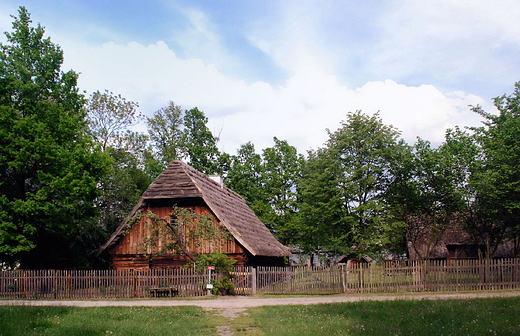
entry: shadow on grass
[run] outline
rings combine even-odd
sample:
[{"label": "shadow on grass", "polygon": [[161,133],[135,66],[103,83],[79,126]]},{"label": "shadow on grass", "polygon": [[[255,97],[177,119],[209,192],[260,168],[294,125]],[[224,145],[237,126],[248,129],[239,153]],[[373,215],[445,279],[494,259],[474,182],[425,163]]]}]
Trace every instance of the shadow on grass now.
[{"label": "shadow on grass", "polygon": [[520,313],[520,298],[494,298],[492,299],[443,300],[432,301],[428,300],[401,300],[380,302],[370,301],[350,303],[340,303],[305,306],[278,306],[251,308],[249,311],[253,319],[253,325],[259,327],[267,335],[404,335],[520,335],[520,325],[517,320]]},{"label": "shadow on grass", "polygon": [[61,336],[121,335],[208,335],[216,334],[213,325],[206,319],[206,313],[199,307],[103,307],[88,308],[68,307],[41,307],[19,306],[2,306],[0,310],[0,335],[57,335]]}]

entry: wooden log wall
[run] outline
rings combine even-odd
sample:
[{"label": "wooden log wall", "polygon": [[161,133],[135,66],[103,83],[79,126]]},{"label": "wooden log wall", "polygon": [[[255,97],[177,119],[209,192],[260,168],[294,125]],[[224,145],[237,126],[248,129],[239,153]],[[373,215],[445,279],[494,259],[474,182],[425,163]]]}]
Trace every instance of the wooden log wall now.
[{"label": "wooden log wall", "polygon": [[[131,256],[146,254],[150,255],[155,254],[162,249],[162,247],[169,242],[158,238],[156,247],[152,247],[146,241],[150,234],[150,230],[153,220],[144,215],[138,222],[133,225],[122,239],[108,252],[112,255],[124,256],[125,255],[133,255]],[[218,252],[228,254],[244,254],[244,249],[234,238],[229,239],[216,239],[197,242],[193,242],[187,246],[190,253],[195,254],[201,254],[214,253]],[[150,207],[143,211],[146,212],[150,211],[158,218],[169,220],[172,208],[168,206],[162,206],[160,207]],[[204,206],[194,206],[190,208],[198,214],[207,214],[210,210]],[[176,254],[178,251],[168,250],[165,254]],[[224,229],[219,223],[215,219],[215,226],[219,228]],[[188,233],[184,233],[184,238],[188,241]],[[159,234],[164,237],[167,232],[165,231]],[[193,229],[196,229],[195,223]]]}]

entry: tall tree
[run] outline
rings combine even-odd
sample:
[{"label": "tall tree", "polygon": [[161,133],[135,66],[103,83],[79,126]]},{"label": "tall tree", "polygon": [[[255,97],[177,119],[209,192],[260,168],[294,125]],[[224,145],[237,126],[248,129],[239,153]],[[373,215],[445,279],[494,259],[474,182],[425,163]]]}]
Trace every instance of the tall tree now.
[{"label": "tall tree", "polygon": [[185,111],[184,120],[184,125],[185,129],[184,136],[184,142],[190,165],[196,169],[208,175],[213,174],[222,174],[223,172],[219,164],[220,153],[217,147],[217,140],[213,135],[206,125],[208,120],[204,113],[195,107],[195,108]]},{"label": "tall tree", "polygon": [[[437,148],[432,148],[429,142],[419,138],[414,148],[413,167],[411,171],[409,183],[409,188],[405,197],[397,192],[397,196],[403,196],[401,200],[406,207],[407,211],[403,216],[405,235],[419,258],[426,259],[430,258],[433,249],[442,238],[447,228],[463,221],[462,214],[466,213],[469,199],[468,179],[475,152],[475,148],[467,134],[457,128],[446,132],[446,141]],[[396,195],[392,195],[392,199],[395,199]]]},{"label": "tall tree", "polygon": [[12,32],[6,33],[7,44],[1,45],[0,60],[0,150],[0,259],[7,261],[20,260],[23,268],[73,267],[79,252],[71,247],[90,218],[96,215],[94,200],[98,194],[97,184],[106,167],[105,157],[93,145],[87,131],[83,105],[85,101],[76,85],[78,76],[73,70],[65,73],[60,70],[63,59],[63,51],[48,38],[44,38],[44,28],[39,25],[32,27],[29,12],[22,6],[14,19]]},{"label": "tall tree", "polygon": [[243,197],[251,208],[258,214],[260,209],[265,202],[265,189],[263,186],[262,174],[263,170],[262,159],[261,155],[256,153],[254,145],[250,141],[249,143],[244,144],[237,150],[237,154],[232,156],[229,170],[225,180],[225,184]]},{"label": "tall tree", "polygon": [[148,131],[150,139],[153,145],[154,151],[154,159],[157,161],[156,166],[158,171],[156,173],[157,175],[173,160],[183,159],[186,155],[186,149],[184,144],[183,127],[183,112],[180,106],[175,105],[171,100],[167,106],[160,109],[153,114],[152,118],[147,118]]},{"label": "tall tree", "polygon": [[102,93],[99,91],[92,93],[87,102],[86,107],[88,114],[90,132],[95,141],[101,144],[103,151],[108,147],[118,148],[122,146],[122,141],[124,144],[130,126],[134,125],[142,119],[142,115],[137,110],[138,104],[132,101],[128,101],[120,95],[115,95],[107,90]]},{"label": "tall tree", "polygon": [[515,253],[519,254],[520,240],[520,191],[520,173],[518,169],[520,162],[520,104],[520,82],[516,82],[514,92],[510,95],[504,95],[494,99],[494,103],[499,111],[498,115],[485,112],[480,106],[473,107],[473,111],[481,115],[484,119],[482,127],[475,128],[477,140],[482,149],[482,165],[472,174],[471,184],[475,191],[475,201],[473,205],[474,212],[477,216],[468,228],[476,236],[482,237],[482,243],[485,247],[485,252],[489,257],[503,240],[507,238],[515,243]]},{"label": "tall tree", "polygon": [[302,202],[302,218],[312,235],[308,240],[304,240],[303,244],[311,242],[310,249],[324,248],[342,253],[353,254],[366,252],[374,249],[379,251],[386,242],[384,235],[387,222],[387,210],[385,196],[388,189],[396,179],[393,168],[408,150],[408,146],[399,137],[399,133],[395,128],[384,124],[377,113],[370,117],[359,111],[347,114],[347,119],[336,132],[329,132],[329,139],[325,148],[310,153],[299,188]]},{"label": "tall tree", "polygon": [[280,140],[274,136],[275,145],[264,149],[262,157],[263,161],[262,179],[264,183],[265,204],[269,206],[259,216],[283,244],[290,244],[295,242],[300,230],[298,217],[297,194],[297,183],[301,176],[301,171],[305,161],[303,155],[298,153],[296,148],[288,144],[287,140]]},{"label": "tall tree", "polygon": [[142,116],[137,110],[138,104],[128,100],[120,95],[115,95],[106,89],[104,92],[96,91],[89,98],[85,107],[87,112],[89,130],[94,140],[105,153],[109,155],[112,160],[108,171],[102,178],[98,186],[102,194],[97,199],[97,206],[100,211],[98,222],[99,228],[106,235],[111,234],[116,226],[122,221],[148,186],[151,180],[149,176],[145,173],[144,168],[147,156],[150,151],[148,147],[148,137],[144,134],[133,131],[129,128],[141,120]]}]

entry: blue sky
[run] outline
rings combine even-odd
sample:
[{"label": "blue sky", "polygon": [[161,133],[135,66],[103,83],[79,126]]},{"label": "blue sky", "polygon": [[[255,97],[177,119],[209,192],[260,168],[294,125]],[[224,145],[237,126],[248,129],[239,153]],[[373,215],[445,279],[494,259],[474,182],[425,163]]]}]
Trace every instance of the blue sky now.
[{"label": "blue sky", "polygon": [[481,119],[470,111],[468,105],[482,104],[487,111],[493,111],[491,98],[512,92],[514,83],[520,79],[520,63],[518,59],[520,48],[520,3],[516,0],[486,1],[440,0],[422,1],[408,0],[370,1],[202,1],[132,0],[122,1],[36,0],[20,1],[4,0],[0,5],[0,31],[10,30],[12,18],[20,5],[26,6],[34,21],[42,24],[53,41],[63,48],[65,55],[64,70],[72,69],[81,73],[79,87],[88,92],[107,89],[139,103],[141,112],[148,116],[171,101],[185,108],[198,107],[208,115],[210,129],[220,137],[220,149],[232,154],[241,144],[252,141],[258,150],[273,145],[273,136],[287,140],[302,152],[320,147],[327,138],[326,129],[336,130],[348,111],[359,110],[371,114],[379,110],[383,121],[398,128],[410,144],[419,136],[435,143],[442,141],[446,127],[478,125]]}]

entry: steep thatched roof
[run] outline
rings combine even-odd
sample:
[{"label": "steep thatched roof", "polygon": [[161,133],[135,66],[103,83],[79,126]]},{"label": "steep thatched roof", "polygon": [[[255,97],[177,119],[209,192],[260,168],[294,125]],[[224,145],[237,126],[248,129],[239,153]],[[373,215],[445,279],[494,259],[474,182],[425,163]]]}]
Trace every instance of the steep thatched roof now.
[{"label": "steep thatched roof", "polygon": [[[196,198],[202,198],[216,217],[229,231],[238,242],[250,253],[254,256],[269,256],[278,257],[291,255],[288,249],[280,243],[276,239],[249,207],[241,196],[225,186],[215,181],[183,162],[176,160],[169,164],[166,168],[147,189],[128,217],[132,217],[146,200],[163,199]],[[100,250],[100,253],[116,244],[124,235],[128,222],[124,221],[116,230],[112,236]]]}]

